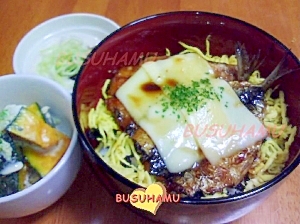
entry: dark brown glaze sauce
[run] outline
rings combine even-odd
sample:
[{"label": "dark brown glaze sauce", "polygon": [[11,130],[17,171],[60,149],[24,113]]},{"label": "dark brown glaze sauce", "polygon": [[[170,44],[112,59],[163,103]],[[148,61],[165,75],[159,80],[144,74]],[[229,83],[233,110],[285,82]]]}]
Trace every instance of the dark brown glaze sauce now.
[{"label": "dark brown glaze sauce", "polygon": [[157,85],[153,82],[147,82],[149,83],[144,83],[141,87],[141,89],[145,92],[149,93],[156,92],[161,92],[161,90],[160,86]]}]

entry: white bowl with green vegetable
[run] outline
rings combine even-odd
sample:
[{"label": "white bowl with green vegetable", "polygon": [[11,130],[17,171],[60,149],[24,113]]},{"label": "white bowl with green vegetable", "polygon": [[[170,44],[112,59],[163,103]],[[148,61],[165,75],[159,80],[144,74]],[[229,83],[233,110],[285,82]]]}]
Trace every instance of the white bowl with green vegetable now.
[{"label": "white bowl with green vegetable", "polygon": [[100,15],[85,13],[71,13],[52,18],[38,25],[28,32],[21,40],[16,48],[13,58],[13,67],[16,74],[22,74],[41,75],[53,79],[70,92],[72,92],[75,78],[85,58],[98,43],[108,35],[118,29],[120,26],[110,19]]},{"label": "white bowl with green vegetable", "polygon": [[0,218],[14,218],[29,215],[41,211],[54,203],[68,190],[75,178],[81,165],[81,151],[79,147],[71,110],[71,96],[65,89],[55,82],[49,79],[39,76],[17,75],[6,75],[0,77],[0,191]]}]

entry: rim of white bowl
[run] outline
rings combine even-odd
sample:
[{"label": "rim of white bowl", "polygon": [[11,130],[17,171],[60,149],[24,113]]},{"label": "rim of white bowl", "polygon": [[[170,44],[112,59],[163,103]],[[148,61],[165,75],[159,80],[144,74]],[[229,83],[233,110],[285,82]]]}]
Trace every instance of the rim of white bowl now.
[{"label": "rim of white bowl", "polygon": [[[42,178],[37,182],[27,188],[7,196],[0,197],[0,204],[3,203],[15,200],[28,194],[34,191],[54,176],[70,157],[72,153],[76,148],[76,145],[78,141],[78,134],[73,121],[71,119],[71,125],[72,131],[71,140],[68,147],[66,151],[62,157],[58,162],[45,177]],[[21,79],[23,75],[28,77],[26,78],[29,79],[39,82],[43,82],[49,85],[53,86],[54,89],[59,92],[60,95],[69,100],[70,104],[71,102],[71,96],[69,92],[68,92],[64,89],[59,84],[52,80],[41,76],[28,76],[25,74],[19,74],[21,75],[17,76],[14,74],[8,74],[0,77],[0,82],[4,79]]]},{"label": "rim of white bowl", "polygon": [[[48,26],[58,21],[63,20],[67,18],[78,17],[88,17],[94,19],[101,20],[106,23],[117,29],[121,28],[119,27],[121,26],[111,19],[102,15],[98,15],[98,14],[79,12],[81,13],[72,13],[60,15],[49,19],[42,22],[37,25],[27,32],[21,39],[17,45],[16,49],[15,49],[13,57],[13,63],[12,61],[14,73],[19,75],[19,74],[23,73],[22,68],[19,63],[19,57],[21,49],[24,43],[29,39],[44,26]],[[22,74],[25,75],[27,74]]]}]

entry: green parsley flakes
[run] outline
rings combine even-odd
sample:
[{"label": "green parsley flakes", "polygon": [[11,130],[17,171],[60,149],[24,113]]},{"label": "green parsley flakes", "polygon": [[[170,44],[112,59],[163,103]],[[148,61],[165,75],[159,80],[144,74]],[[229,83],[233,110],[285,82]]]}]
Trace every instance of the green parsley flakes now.
[{"label": "green parsley flakes", "polygon": [[173,112],[178,110],[185,109],[189,115],[192,111],[196,111],[206,105],[209,100],[216,100],[220,101],[222,97],[222,94],[224,90],[224,87],[219,87],[217,92],[207,77],[198,81],[191,81],[191,85],[187,86],[182,84],[178,84],[174,86],[167,85],[163,87],[164,94],[171,100],[165,100],[165,98],[162,98],[161,103],[163,107],[162,112],[166,112],[169,108],[173,109]]}]

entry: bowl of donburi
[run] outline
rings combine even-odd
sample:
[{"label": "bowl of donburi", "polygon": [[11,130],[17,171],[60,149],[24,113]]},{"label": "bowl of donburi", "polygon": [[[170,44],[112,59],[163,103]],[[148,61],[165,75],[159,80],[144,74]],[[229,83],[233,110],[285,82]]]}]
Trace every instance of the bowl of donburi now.
[{"label": "bowl of donburi", "polygon": [[129,195],[137,188],[146,188],[153,184],[158,183],[163,186],[167,194],[180,196],[178,203],[162,203],[155,215],[131,205],[137,200],[129,198],[126,205],[147,218],[168,223],[192,222],[215,223],[226,223],[245,215],[261,203],[299,164],[299,120],[300,108],[295,99],[299,98],[300,91],[296,84],[300,80],[299,61],[294,54],[275,38],[260,29],[242,21],[221,15],[201,12],[173,12],[150,16],[128,24],[99,43],[87,58],[79,73],[75,83],[73,98],[73,112],[77,128],[86,153],[94,170],[112,195],[121,194]]}]

